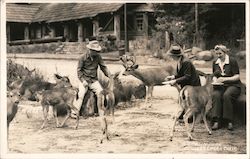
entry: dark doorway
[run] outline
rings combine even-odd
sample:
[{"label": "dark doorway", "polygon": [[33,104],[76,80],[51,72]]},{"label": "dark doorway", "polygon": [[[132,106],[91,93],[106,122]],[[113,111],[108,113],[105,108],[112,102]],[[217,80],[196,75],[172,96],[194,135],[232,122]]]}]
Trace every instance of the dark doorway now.
[{"label": "dark doorway", "polygon": [[24,32],[25,24],[21,23],[10,23],[10,41],[20,40],[24,40]]}]

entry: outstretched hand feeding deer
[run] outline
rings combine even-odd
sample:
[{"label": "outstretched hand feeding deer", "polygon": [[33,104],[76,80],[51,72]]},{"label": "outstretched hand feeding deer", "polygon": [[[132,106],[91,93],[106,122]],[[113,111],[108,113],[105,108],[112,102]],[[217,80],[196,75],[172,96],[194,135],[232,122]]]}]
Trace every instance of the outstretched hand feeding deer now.
[{"label": "outstretched hand feeding deer", "polygon": [[[149,96],[152,97],[153,95],[153,90],[154,86],[159,86],[164,85],[163,82],[164,82],[166,77],[173,74],[174,69],[173,67],[169,65],[160,67],[150,68],[142,69],[138,69],[139,65],[135,63],[135,58],[128,56],[122,56],[120,59],[123,63],[125,70],[123,73],[123,75],[131,75],[141,80],[147,87],[146,94],[145,103],[147,103]],[[180,89],[178,85],[175,85],[175,86],[179,92]]]}]

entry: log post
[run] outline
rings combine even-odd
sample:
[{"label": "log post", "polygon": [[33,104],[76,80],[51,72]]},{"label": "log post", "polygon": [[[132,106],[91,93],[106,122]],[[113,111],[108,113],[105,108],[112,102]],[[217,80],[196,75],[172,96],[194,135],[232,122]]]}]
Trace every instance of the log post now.
[{"label": "log post", "polygon": [[10,30],[10,24],[7,24],[7,29],[6,27],[7,35],[7,42],[10,42],[11,41]]},{"label": "log post", "polygon": [[69,28],[68,24],[65,24],[64,27],[64,37],[66,42],[69,42]]},{"label": "log post", "polygon": [[29,40],[29,26],[27,24],[24,29],[24,40]]},{"label": "log post", "polygon": [[120,29],[121,31],[120,24],[120,15],[115,15],[114,18],[114,34],[116,37],[116,41],[120,41]]},{"label": "log post", "polygon": [[78,25],[78,42],[83,42],[83,26],[82,22],[79,22]]},{"label": "log post", "polygon": [[99,21],[98,20],[94,20],[92,21],[93,25],[93,36],[97,36],[99,34],[98,30],[99,28]]}]

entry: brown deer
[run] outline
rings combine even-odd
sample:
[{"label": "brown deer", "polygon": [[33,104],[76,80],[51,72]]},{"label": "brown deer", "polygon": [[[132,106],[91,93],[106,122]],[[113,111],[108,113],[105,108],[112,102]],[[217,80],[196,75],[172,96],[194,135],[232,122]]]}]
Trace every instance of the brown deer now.
[{"label": "brown deer", "polygon": [[109,83],[106,89],[105,87],[101,93],[101,97],[100,102],[101,100],[101,105],[97,104],[100,117],[101,122],[102,136],[100,143],[103,143],[104,138],[105,139],[109,140],[108,129],[108,125],[107,116],[111,111],[112,115],[112,122],[114,122],[114,111],[115,103],[114,86],[114,79],[117,77],[112,75],[109,80]]},{"label": "brown deer", "polygon": [[[177,113],[174,118],[174,121],[171,133],[170,134],[170,141],[172,141],[176,123],[183,111],[185,111],[185,112],[184,116],[183,116],[187,134],[190,141],[194,139],[191,134],[194,130],[195,120],[197,115],[200,114],[204,122],[206,128],[210,136],[212,133],[208,125],[206,118],[206,116],[208,112],[212,107],[212,98],[211,96],[213,87],[212,86],[212,79],[213,75],[209,75],[203,74],[206,78],[206,84],[202,86],[186,86],[180,91],[179,96],[179,105]],[[193,121],[191,129],[189,129],[188,119],[193,116]],[[200,70],[198,74],[202,75]]]},{"label": "brown deer", "polygon": [[[138,64],[135,64],[135,58],[130,57],[126,56],[124,56],[120,58],[123,63],[124,68],[125,66],[125,72],[124,70],[123,75],[131,75],[141,80],[147,87],[145,101],[146,104],[150,95],[151,98],[153,95],[153,90],[154,86],[160,86],[164,85],[163,82],[165,82],[165,78],[168,76],[173,74],[174,70],[174,68],[173,67],[169,65],[160,67],[150,68],[142,69],[138,69]],[[178,85],[175,85],[175,86],[179,92],[180,89]],[[128,63],[131,62],[132,62],[132,64]]]},{"label": "brown deer", "polygon": [[36,100],[34,96],[35,92],[43,90],[50,90],[54,88],[72,87],[70,86],[72,86],[68,77],[66,76],[61,76],[58,74],[54,74],[54,78],[56,82],[57,83],[50,83],[50,82],[33,79],[30,77],[28,77],[24,79],[19,79],[11,83],[10,86],[11,89],[19,89],[22,96],[22,100],[30,100],[34,101]]},{"label": "brown deer", "polygon": [[[78,98],[78,89],[71,87],[64,87],[62,88],[55,88],[51,90],[46,90],[37,92],[35,96],[37,101],[40,101],[43,109],[44,121],[40,129],[43,129],[47,121],[48,112],[49,110],[49,106],[52,106],[53,108],[53,114],[55,118],[56,122],[56,127],[63,127],[68,118],[70,117],[71,109],[76,109],[73,104],[74,99],[77,98]],[[60,125],[57,116],[57,109],[60,108],[58,107],[67,109],[67,114],[61,124]],[[75,129],[77,129],[79,124],[79,114],[77,114]]]},{"label": "brown deer", "polygon": [[10,122],[13,120],[18,110],[18,104],[20,100],[21,96],[18,90],[13,90],[8,92],[7,93],[7,127],[9,127]]}]

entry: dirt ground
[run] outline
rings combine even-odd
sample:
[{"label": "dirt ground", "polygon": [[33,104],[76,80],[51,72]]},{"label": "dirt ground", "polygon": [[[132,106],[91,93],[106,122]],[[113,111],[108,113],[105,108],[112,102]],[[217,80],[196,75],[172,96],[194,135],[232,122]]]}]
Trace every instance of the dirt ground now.
[{"label": "dirt ground", "polygon": [[[47,125],[44,130],[39,130],[43,120],[41,108],[37,103],[29,103],[29,106],[33,104],[33,109],[27,109],[27,103],[23,102],[20,106],[19,111],[14,121],[10,126],[9,131],[9,153],[134,153],[138,154],[151,153],[179,153],[183,154],[188,153],[209,154],[211,153],[242,154],[246,153],[246,128],[243,126],[237,126],[234,131],[230,132],[225,128],[215,131],[210,135],[206,132],[204,124],[197,123],[193,135],[195,140],[189,142],[183,124],[177,124],[175,135],[172,142],[169,141],[169,135],[173,120],[172,117],[176,110],[178,100],[173,97],[177,92],[171,88],[164,86],[166,90],[171,91],[170,96],[167,92],[161,95],[156,95],[147,105],[141,100],[132,102],[132,105],[119,104],[115,112],[115,121],[112,125],[109,119],[109,125],[110,141],[105,140],[103,144],[99,143],[101,135],[99,117],[90,117],[86,119],[81,118],[78,130],[73,129],[74,123],[74,119],[70,119],[66,124],[67,126],[63,128],[56,128],[54,119],[51,114]],[[160,91],[163,87],[157,87],[154,92]]]},{"label": "dirt ground", "polygon": [[99,143],[101,136],[100,123],[98,117],[81,118],[78,130],[73,129],[74,123],[74,119],[69,119],[64,128],[56,128],[55,121],[50,112],[50,117],[48,123],[43,130],[39,130],[43,120],[41,106],[35,102],[22,102],[19,106],[19,110],[14,121],[10,124],[9,131],[9,153],[20,154],[39,153],[44,153],[48,154],[55,153],[69,153],[80,154],[84,153],[93,154],[104,154],[102,153],[112,154],[191,154],[246,154],[246,126],[235,125],[235,131],[229,131],[225,128],[212,132],[212,136],[208,134],[203,123],[197,123],[193,134],[195,141],[189,141],[183,124],[179,122],[176,127],[176,131],[172,142],[169,141],[169,135],[173,122],[172,118],[176,111],[177,105],[177,90],[169,86],[157,86],[154,90],[154,97],[146,104],[141,100],[136,100],[129,104],[120,103],[115,110],[115,121],[112,125],[109,121],[110,142],[105,140],[103,144]]}]

